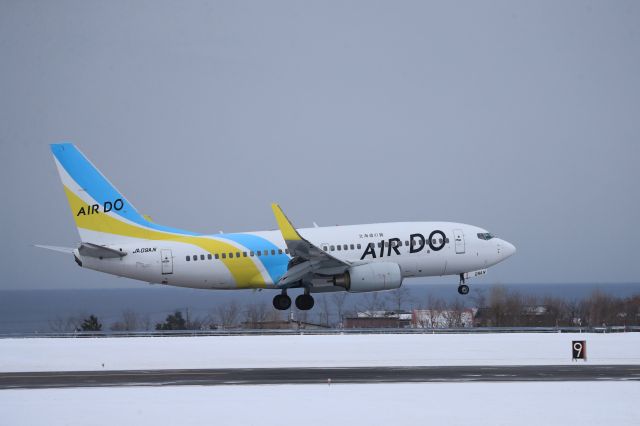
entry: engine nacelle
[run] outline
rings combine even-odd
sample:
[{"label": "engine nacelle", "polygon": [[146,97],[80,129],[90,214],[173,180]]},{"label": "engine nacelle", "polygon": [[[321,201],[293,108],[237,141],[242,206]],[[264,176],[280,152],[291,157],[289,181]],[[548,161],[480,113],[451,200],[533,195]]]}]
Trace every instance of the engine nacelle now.
[{"label": "engine nacelle", "polygon": [[343,287],[350,292],[366,292],[395,289],[401,287],[402,279],[400,268],[398,264],[390,262],[375,262],[351,267],[345,273],[333,277],[333,285]]}]

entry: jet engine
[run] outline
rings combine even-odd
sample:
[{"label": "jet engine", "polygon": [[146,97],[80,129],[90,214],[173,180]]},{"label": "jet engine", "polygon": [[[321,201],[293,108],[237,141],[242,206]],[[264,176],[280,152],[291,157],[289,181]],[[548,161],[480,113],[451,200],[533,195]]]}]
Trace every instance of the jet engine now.
[{"label": "jet engine", "polygon": [[332,277],[333,285],[345,288],[348,292],[365,292],[395,289],[401,287],[402,279],[400,268],[398,264],[390,262],[375,262],[351,267],[343,274],[337,275]]}]

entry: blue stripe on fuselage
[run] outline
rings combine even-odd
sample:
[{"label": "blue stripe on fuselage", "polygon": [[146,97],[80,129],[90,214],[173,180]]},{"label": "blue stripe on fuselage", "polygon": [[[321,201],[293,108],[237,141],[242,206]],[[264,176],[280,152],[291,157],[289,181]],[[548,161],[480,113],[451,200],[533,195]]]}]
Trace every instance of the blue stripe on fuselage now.
[{"label": "blue stripe on fuselage", "polygon": [[[253,252],[269,250],[269,254],[266,256],[254,257],[263,263],[274,284],[278,282],[281,277],[285,274],[290,257],[285,254],[278,254],[279,249],[276,245],[264,238],[254,235],[237,233],[239,234],[216,234],[215,237],[227,239],[241,245]],[[276,255],[271,255],[271,250],[275,250]]]}]

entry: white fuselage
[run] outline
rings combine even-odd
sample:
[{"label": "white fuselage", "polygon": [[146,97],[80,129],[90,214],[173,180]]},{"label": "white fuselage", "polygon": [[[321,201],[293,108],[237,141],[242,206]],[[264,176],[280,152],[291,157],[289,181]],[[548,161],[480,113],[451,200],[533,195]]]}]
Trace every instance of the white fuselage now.
[{"label": "white fuselage", "polygon": [[[120,258],[101,258],[83,256],[76,250],[75,254],[83,267],[107,273],[143,281],[183,287],[207,289],[273,288],[285,272],[291,259],[280,230],[231,234],[222,234],[197,237],[205,239],[223,240],[227,243],[242,242],[235,245],[237,250],[218,252],[208,251],[195,244],[189,239],[174,238],[165,240],[128,238],[123,236],[121,244],[112,244],[108,247],[128,253]],[[478,234],[487,234],[485,230],[474,226],[447,222],[402,222],[298,229],[301,236],[334,257],[355,265],[372,262],[393,262],[398,264],[403,278],[456,275],[485,269],[498,263],[515,253],[514,246],[499,238],[482,239]],[[238,282],[235,268],[242,268],[248,260],[253,260],[252,265],[258,265],[260,279]],[[441,231],[434,234],[430,245],[428,240],[434,231]],[[412,248],[410,238],[412,234],[415,242]],[[258,242],[265,241],[269,244],[262,244]]]}]

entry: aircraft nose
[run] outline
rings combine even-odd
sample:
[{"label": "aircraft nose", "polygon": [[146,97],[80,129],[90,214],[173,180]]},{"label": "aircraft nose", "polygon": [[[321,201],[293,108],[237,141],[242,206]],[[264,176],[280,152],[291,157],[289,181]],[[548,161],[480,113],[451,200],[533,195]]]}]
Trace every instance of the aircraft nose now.
[{"label": "aircraft nose", "polygon": [[501,245],[501,251],[503,255],[504,260],[505,259],[515,254],[516,250],[515,246],[512,244],[506,241],[502,240]]}]

